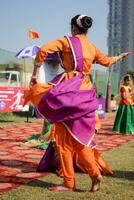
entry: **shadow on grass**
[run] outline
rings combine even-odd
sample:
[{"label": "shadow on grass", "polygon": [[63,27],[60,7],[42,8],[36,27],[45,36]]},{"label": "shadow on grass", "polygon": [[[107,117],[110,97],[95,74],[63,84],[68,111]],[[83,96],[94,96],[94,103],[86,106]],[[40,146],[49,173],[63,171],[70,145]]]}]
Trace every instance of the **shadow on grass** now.
[{"label": "shadow on grass", "polygon": [[16,122],[14,120],[10,120],[4,119],[6,120],[2,119],[4,120],[0,120],[0,123],[5,123],[6,122],[7,123],[12,122]]},{"label": "shadow on grass", "polygon": [[[0,119],[0,123],[16,123],[16,124],[20,122],[16,122],[15,120],[9,120],[5,119],[5,121],[3,118],[1,121]],[[27,120],[23,120],[19,123],[24,123],[22,122],[29,123],[34,123],[31,121],[28,120],[30,119],[25,119]]]},{"label": "shadow on grass", "polygon": [[[34,181],[30,181],[30,182],[26,184],[29,186],[35,187],[39,187],[48,189],[49,187],[58,186],[57,184],[47,182],[40,180],[32,180]],[[84,192],[87,190],[76,189],[75,192]]]},{"label": "shadow on grass", "polygon": [[122,171],[116,170],[114,171],[113,172],[113,178],[119,178],[126,179],[132,181],[134,181],[134,171]]},{"label": "shadow on grass", "polygon": [[[3,139],[0,137],[0,141],[2,141],[2,142],[7,142],[7,143],[10,143],[10,142],[21,142],[24,143],[24,142],[27,142],[27,138],[24,138],[24,139],[19,139],[19,138],[16,138],[16,139],[11,139],[11,138],[10,139]],[[0,128],[0,130],[2,130],[2,128]],[[4,128],[3,129],[4,129]],[[25,145],[24,145],[25,146]]]},{"label": "shadow on grass", "polygon": [[[23,161],[20,159],[21,160],[17,159],[18,160],[14,159],[0,159],[0,169],[1,173],[0,178],[2,174],[1,167],[2,166],[7,168],[6,172],[7,170],[7,174],[9,169],[9,173],[12,169],[21,169],[21,173],[35,172],[37,168],[38,164],[34,163],[34,161],[32,162],[33,161],[29,162],[27,161]],[[4,176],[3,174],[3,177],[6,177],[6,175]],[[4,170],[3,173],[4,175]],[[1,178],[0,181],[1,183]]]}]

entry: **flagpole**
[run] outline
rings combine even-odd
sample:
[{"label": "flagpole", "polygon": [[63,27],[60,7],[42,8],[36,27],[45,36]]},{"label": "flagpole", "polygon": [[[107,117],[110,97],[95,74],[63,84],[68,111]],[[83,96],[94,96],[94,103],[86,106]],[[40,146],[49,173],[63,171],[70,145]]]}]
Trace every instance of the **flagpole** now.
[{"label": "flagpole", "polygon": [[[38,32],[33,31],[32,29],[28,29],[28,33],[30,46],[32,45],[33,46],[32,40],[35,39],[39,38],[40,37]],[[34,63],[34,59],[32,55],[32,66]]]},{"label": "flagpole", "polygon": [[32,41],[30,33],[32,30],[30,29],[28,29],[28,33],[29,41],[29,45],[33,44],[32,43]]},{"label": "flagpole", "polygon": [[24,64],[24,75],[25,79],[24,77],[25,83],[24,81],[26,87],[26,65],[25,58],[23,58]]}]

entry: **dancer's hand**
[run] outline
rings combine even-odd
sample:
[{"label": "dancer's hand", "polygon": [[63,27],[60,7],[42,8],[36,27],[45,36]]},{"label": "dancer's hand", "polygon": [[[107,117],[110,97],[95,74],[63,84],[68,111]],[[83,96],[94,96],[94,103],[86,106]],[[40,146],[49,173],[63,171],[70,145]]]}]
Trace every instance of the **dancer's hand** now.
[{"label": "dancer's hand", "polygon": [[126,52],[123,53],[119,55],[121,56],[119,57],[123,58],[127,56],[132,54],[132,52],[130,51]]}]

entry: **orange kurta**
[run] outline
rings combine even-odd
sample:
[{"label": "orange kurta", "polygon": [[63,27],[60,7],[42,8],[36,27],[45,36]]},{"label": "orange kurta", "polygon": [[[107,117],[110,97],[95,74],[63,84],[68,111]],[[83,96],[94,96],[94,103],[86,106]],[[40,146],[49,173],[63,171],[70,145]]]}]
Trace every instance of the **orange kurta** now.
[{"label": "orange kurta", "polygon": [[[79,143],[74,139],[65,126],[61,123],[57,123],[55,126],[55,135],[57,148],[60,158],[61,164],[64,180],[64,185],[69,188],[74,188],[75,186],[73,163],[72,157],[75,152],[79,154],[83,163],[83,165],[90,177],[96,177],[100,175],[100,169],[96,165],[94,154],[91,148],[85,146]],[[109,57],[100,52],[86,37],[83,33],[82,35],[75,35],[80,39],[82,46],[83,55],[84,61],[83,75],[84,73],[82,84],[80,89],[91,89],[92,85],[88,75],[91,73],[91,68],[93,61],[94,61],[104,66],[110,66],[118,60],[119,56],[113,57]],[[51,54],[58,51],[63,53],[61,55],[62,64],[65,70],[65,79],[68,79],[74,76],[73,67],[73,60],[70,47],[66,38],[64,37],[59,39],[42,46],[35,59],[35,65],[41,64],[46,58],[48,54]],[[27,96],[31,101],[37,105],[41,97],[43,94],[42,85],[37,84],[33,87],[29,96]],[[45,89],[44,87],[44,94],[53,86],[51,85]],[[36,88],[38,88],[38,95],[36,95]],[[41,96],[40,94],[40,90],[42,94]]]},{"label": "orange kurta", "polygon": [[[42,46],[35,59],[35,64],[40,64],[47,58],[48,54],[51,54],[55,52],[62,52],[61,58],[62,62],[63,67],[64,65],[65,72],[67,72],[65,75],[65,79],[71,78],[74,74],[71,72],[73,69],[73,61],[71,52],[70,47],[66,38],[64,37],[59,39]],[[91,68],[93,61],[94,61],[99,64],[104,66],[107,67],[111,65],[117,61],[119,57],[117,56],[113,57],[109,57],[104,54],[98,49],[87,39],[85,35],[81,34],[83,35],[75,35],[80,39],[82,46],[83,56],[84,60],[84,64],[83,73],[88,74],[92,73],[91,72]],[[32,89],[30,90],[25,92],[25,103],[30,100],[31,100],[34,105],[36,106],[40,100],[41,98],[52,86],[49,84],[46,85],[38,83],[39,84],[34,85]],[[89,78],[85,75],[83,79],[83,84],[81,85],[81,89],[89,89],[92,87]]]},{"label": "orange kurta", "polygon": [[130,95],[132,88],[129,86],[122,85],[120,89],[120,93],[122,94],[123,93],[127,94],[125,95],[129,97],[125,98],[122,97],[120,103],[122,104],[129,105],[133,105],[134,103],[134,95]]},{"label": "orange kurta", "polygon": [[[95,61],[101,65],[106,66],[106,67],[111,65],[117,61],[118,57],[119,56],[112,57],[108,57],[104,54],[98,49],[89,41],[85,35],[81,34],[82,35],[76,35],[80,40],[81,41],[83,54],[84,60],[84,72],[89,74],[90,72],[91,74],[91,68],[93,61]],[[71,70],[73,70],[73,62],[70,47],[66,38],[64,37],[49,43],[41,47],[41,48],[36,57],[35,61],[36,65],[38,63],[42,63],[46,58],[48,54],[51,54],[55,52],[61,51],[62,53],[62,57],[61,57],[64,68],[68,71]]]}]

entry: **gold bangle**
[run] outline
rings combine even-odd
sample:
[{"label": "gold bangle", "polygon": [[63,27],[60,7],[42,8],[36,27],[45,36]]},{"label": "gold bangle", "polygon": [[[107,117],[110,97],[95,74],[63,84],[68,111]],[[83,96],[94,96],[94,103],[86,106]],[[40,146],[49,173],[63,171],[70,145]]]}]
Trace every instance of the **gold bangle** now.
[{"label": "gold bangle", "polygon": [[32,76],[31,79],[37,79],[37,77],[36,76]]},{"label": "gold bangle", "polygon": [[38,64],[34,64],[34,68],[35,67],[39,68],[41,66]]},{"label": "gold bangle", "polygon": [[36,62],[35,60],[34,65],[36,67],[40,67],[42,63],[43,62]]}]

